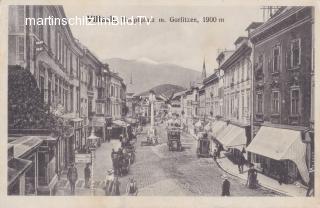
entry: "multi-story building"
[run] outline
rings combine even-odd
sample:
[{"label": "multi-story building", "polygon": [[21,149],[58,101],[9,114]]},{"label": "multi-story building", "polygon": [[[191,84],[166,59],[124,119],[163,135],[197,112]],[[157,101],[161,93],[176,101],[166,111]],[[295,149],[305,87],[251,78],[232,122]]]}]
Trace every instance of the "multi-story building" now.
[{"label": "multi-story building", "polygon": [[[44,18],[51,16],[59,18],[65,18],[65,14],[62,6],[9,6],[9,37],[8,62],[9,66],[15,65],[19,65],[27,70],[29,70],[36,80],[44,102],[49,105],[52,112],[66,119],[79,119],[78,114],[80,107],[79,99],[76,98],[79,94],[79,88],[80,58],[83,54],[83,52],[75,40],[68,26],[50,25],[37,25],[30,19],[30,23],[25,24],[25,18]],[[50,146],[57,143],[54,147],[55,156],[51,156],[50,147],[45,151],[39,152],[39,158],[52,158],[55,160],[56,168],[46,170],[53,172],[43,174],[53,175],[62,171],[74,158],[75,140],[74,135],[69,135],[68,137],[64,136],[50,141],[44,141],[44,145]],[[54,186],[54,176],[48,180],[39,180],[39,189],[44,192],[48,188],[50,193]],[[83,126],[81,118],[78,122]]]},{"label": "multi-story building", "polygon": [[214,121],[217,117],[221,116],[221,112],[219,92],[219,70],[215,70],[215,72],[204,80],[205,92],[206,101],[205,104],[206,111],[205,112],[206,116],[212,121]]},{"label": "multi-story building", "polygon": [[117,120],[122,118],[122,103],[121,92],[123,80],[118,74],[114,72],[110,72],[111,79],[110,80],[110,109],[111,115],[113,120]]},{"label": "multi-story building", "polygon": [[250,154],[251,162],[256,163],[262,167],[264,173],[275,178],[279,178],[280,172],[285,173],[286,178],[285,182],[292,182],[298,180],[308,183],[309,178],[307,169],[313,166],[310,160],[311,151],[308,147],[313,143],[306,140],[310,126],[311,110],[311,77],[313,70],[312,56],[313,24],[312,7],[281,7],[270,19],[250,33],[250,39],[253,44],[254,58],[253,86],[254,104],[252,113],[254,124],[254,138],[247,149]]},{"label": "multi-story building", "polygon": [[[89,118],[97,134],[101,131],[100,137],[105,139],[104,131],[105,121],[107,117],[111,115],[109,95],[109,88],[112,74],[109,70],[107,64],[102,64],[93,53],[74,38],[68,25],[51,25],[53,24],[39,25],[36,24],[38,18],[46,18],[50,16],[54,18],[66,18],[64,11],[62,6],[46,6],[17,5],[13,6],[9,6],[9,12],[8,61],[9,69],[17,65],[27,70],[29,70],[36,81],[43,100],[46,105],[50,106],[50,112],[63,119],[66,126],[72,127],[70,132],[62,132],[65,134],[58,137],[50,138],[41,134],[48,129],[33,129],[31,132],[24,129],[9,129],[9,136],[14,139],[18,139],[14,135],[25,136],[31,135],[41,139],[40,151],[35,154],[38,159],[39,174],[36,179],[35,194],[52,194],[59,174],[71,163],[75,161],[75,152],[79,153],[86,148],[86,139],[88,135],[87,123]],[[123,80],[118,76],[118,80]],[[121,86],[121,81],[119,81],[119,86]],[[38,135],[34,134],[39,131]],[[118,94],[120,94],[120,88]]]},{"label": "multi-story building", "polygon": [[199,88],[198,86],[191,86],[185,93],[182,98],[182,106],[183,110],[182,115],[183,124],[185,125],[187,129],[190,133],[194,133],[194,123],[199,119],[198,115],[199,101],[199,96],[198,92]]},{"label": "multi-story building", "polygon": [[[215,139],[227,150],[231,150],[235,157],[240,153],[250,139],[250,122],[250,98],[251,80],[250,82],[251,64],[250,58],[251,52],[251,47],[249,46],[247,37],[239,37],[235,42],[235,50],[220,66],[220,68],[223,72],[224,77],[223,104],[224,102],[223,119],[229,123]],[[219,96],[218,88],[215,88],[215,97]],[[214,103],[218,104],[219,102]]]},{"label": "multi-story building", "polygon": [[126,114],[127,116],[128,110],[128,109],[126,101],[126,85],[122,79],[121,83],[120,94],[121,110],[121,118],[125,118]]}]

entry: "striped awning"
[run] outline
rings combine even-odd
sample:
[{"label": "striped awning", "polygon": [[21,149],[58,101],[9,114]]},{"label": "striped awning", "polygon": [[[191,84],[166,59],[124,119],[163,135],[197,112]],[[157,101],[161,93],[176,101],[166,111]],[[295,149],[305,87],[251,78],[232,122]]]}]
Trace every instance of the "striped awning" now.
[{"label": "striped awning", "polygon": [[222,121],[217,121],[213,124],[212,129],[212,136],[216,138],[219,133],[227,126],[226,122]]},{"label": "striped awning", "polygon": [[241,151],[244,146],[245,148],[246,142],[246,138],[245,129],[235,125],[229,124],[224,134],[218,135],[217,140],[223,145],[225,149],[230,148],[235,148],[240,150]]},{"label": "striped awning", "polygon": [[247,148],[247,151],[274,159],[275,160],[291,160],[296,164],[300,174],[304,181],[308,183],[309,179],[308,170],[306,164],[306,144],[302,142],[301,133],[302,132],[289,129],[278,128],[262,126],[253,140]]}]

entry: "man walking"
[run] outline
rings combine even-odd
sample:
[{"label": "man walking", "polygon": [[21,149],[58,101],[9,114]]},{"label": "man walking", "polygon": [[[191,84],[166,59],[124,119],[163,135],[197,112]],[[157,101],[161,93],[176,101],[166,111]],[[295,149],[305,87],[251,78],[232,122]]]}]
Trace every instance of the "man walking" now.
[{"label": "man walking", "polygon": [[116,196],[120,196],[120,183],[118,179],[118,176],[116,176],[115,179],[113,186],[113,195]]},{"label": "man walking", "polygon": [[84,171],[85,183],[85,187],[88,188],[89,188],[89,180],[91,176],[91,171],[89,167],[89,163],[87,163],[85,168]]},{"label": "man walking", "polygon": [[228,180],[226,175],[223,176],[224,180],[222,186],[222,196],[230,196],[230,184],[229,180]]},{"label": "man walking", "polygon": [[67,177],[69,181],[71,190],[71,194],[74,195],[75,193],[75,185],[78,178],[77,168],[74,165],[74,163],[71,163],[71,165],[68,170]]}]

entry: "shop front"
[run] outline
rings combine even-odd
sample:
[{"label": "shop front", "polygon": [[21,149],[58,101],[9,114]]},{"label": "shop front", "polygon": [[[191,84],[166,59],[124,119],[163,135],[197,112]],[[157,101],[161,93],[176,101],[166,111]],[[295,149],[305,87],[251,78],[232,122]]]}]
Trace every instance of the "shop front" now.
[{"label": "shop front", "polygon": [[251,155],[251,163],[255,165],[256,168],[266,175],[267,175],[278,180],[282,174],[284,177],[284,183],[291,183],[302,180],[302,182],[307,183],[309,180],[309,175],[307,166],[306,161],[306,144],[302,142],[302,135],[301,131],[294,130],[281,128],[262,126],[250,144],[247,148],[247,150]]},{"label": "shop front", "polygon": [[43,141],[40,147],[39,148],[39,188],[38,187],[39,194],[46,195],[53,195],[55,191],[55,187],[57,182],[58,182],[58,177],[59,169],[61,168],[59,164],[60,158],[59,150],[60,148],[60,136],[59,138],[48,136],[39,136],[39,138]]},{"label": "shop front", "polygon": [[228,151],[228,155],[231,160],[236,163],[238,163],[240,158],[241,157],[245,149],[247,143],[247,139],[246,132],[245,128],[233,124],[229,124],[217,137],[216,140],[222,145],[224,150]]}]

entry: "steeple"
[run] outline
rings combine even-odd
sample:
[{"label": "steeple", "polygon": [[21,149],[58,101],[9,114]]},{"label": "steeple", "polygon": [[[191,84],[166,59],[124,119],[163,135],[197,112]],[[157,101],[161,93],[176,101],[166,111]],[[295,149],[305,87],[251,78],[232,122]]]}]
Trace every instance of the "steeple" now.
[{"label": "steeple", "polygon": [[205,61],[205,57],[203,63],[202,75],[201,76],[202,80],[206,78],[206,70]]}]

